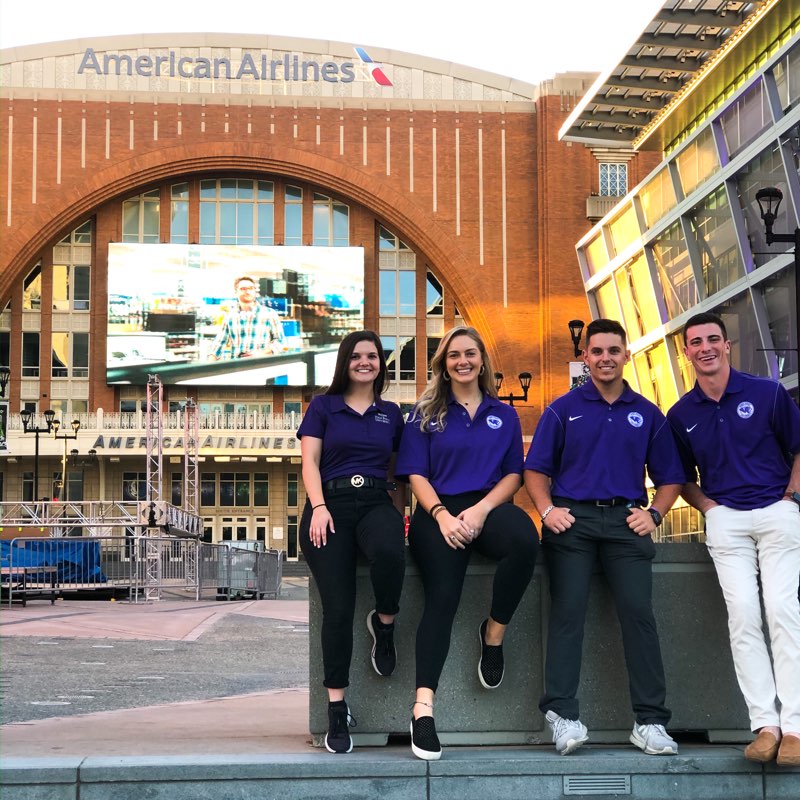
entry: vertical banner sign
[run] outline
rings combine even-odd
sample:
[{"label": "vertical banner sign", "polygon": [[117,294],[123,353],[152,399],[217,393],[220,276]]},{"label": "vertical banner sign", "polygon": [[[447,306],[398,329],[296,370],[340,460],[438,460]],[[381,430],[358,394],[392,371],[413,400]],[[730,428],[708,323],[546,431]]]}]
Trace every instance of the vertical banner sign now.
[{"label": "vertical banner sign", "polygon": [[0,401],[0,454],[8,453],[7,436],[8,406],[8,401]]},{"label": "vertical banner sign", "polygon": [[570,390],[585,383],[589,378],[589,370],[583,361],[570,361],[569,366]]}]

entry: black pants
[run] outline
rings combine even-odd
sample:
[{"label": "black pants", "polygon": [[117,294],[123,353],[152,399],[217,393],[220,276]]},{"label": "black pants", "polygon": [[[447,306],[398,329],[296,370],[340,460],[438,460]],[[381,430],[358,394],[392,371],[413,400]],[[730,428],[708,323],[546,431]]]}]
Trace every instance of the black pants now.
[{"label": "black pants", "polygon": [[652,608],[652,562],[656,549],[650,536],[640,537],[629,528],[626,521],[630,509],[622,505],[608,508],[561,498],[553,498],[554,505],[569,507],[576,521],[565,533],[557,534],[544,527],[542,541],[550,578],[551,609],[549,621],[545,676],[545,693],[540,702],[542,713],[552,710],[563,718],[578,719],[579,706],[576,696],[579,685],[584,627],[592,570],[598,558],[612,593],[621,627],[632,706],[639,724],[666,724],[672,715],[665,705],[665,678],[657,630]]},{"label": "black pants", "polygon": [[[500,624],[509,623],[532,577],[539,543],[537,531],[529,516],[511,503],[505,503],[490,511],[480,535],[463,549],[452,549],[447,545],[436,521],[418,505],[413,515],[409,530],[409,545],[421,572],[424,588],[425,604],[416,639],[416,688],[429,688],[435,691],[449,650],[453,621],[458,608],[467,567],[473,550],[499,562],[494,579],[490,616]],[[441,496],[440,500],[454,516],[476,503],[485,495],[475,492],[452,496]]]},{"label": "black pants", "polygon": [[308,500],[304,508],[300,526],[300,546],[319,590],[323,614],[321,636],[325,687],[339,689],[349,686],[349,672],[353,647],[353,625],[356,597],[356,567],[358,550],[362,551],[368,561],[377,610],[380,614],[395,615],[398,611],[405,570],[405,537],[403,517],[395,507],[386,491],[381,489],[351,488],[325,493],[325,501],[333,520],[335,533],[328,532],[326,545],[317,549],[311,544],[309,534],[312,511]]}]

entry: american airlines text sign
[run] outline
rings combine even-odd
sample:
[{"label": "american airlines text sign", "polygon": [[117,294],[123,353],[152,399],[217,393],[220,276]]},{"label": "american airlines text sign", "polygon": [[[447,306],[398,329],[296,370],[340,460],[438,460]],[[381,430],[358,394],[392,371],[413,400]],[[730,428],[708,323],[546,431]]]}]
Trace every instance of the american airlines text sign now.
[{"label": "american airlines text sign", "polygon": [[[300,455],[299,441],[293,436],[221,436],[209,435],[200,438],[200,446],[201,454],[212,454],[216,452],[230,454],[232,450],[245,451],[250,455]],[[99,435],[92,446],[99,453],[113,454],[122,451],[131,455],[145,452],[147,441],[145,436]],[[185,448],[183,436],[164,436],[162,440],[162,449],[172,454],[181,453]]]},{"label": "american airlines text sign", "polygon": [[92,47],[85,50],[77,74],[118,75],[157,78],[234,80],[248,79],[275,82],[311,82],[350,83],[357,80],[374,81],[382,86],[392,86],[379,64],[373,61],[363,48],[357,47],[358,63],[351,61],[338,62],[330,60],[303,60],[299,56],[286,53],[279,58],[271,58],[266,54],[243,53],[240,59],[221,57],[211,58],[183,55],[171,50],[165,55],[114,53],[97,53]]}]

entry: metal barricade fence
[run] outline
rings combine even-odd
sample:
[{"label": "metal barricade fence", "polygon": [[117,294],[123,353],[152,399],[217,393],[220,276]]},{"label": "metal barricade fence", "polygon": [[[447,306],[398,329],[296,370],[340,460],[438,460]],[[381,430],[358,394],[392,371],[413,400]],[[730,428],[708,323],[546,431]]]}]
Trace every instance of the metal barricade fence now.
[{"label": "metal barricade fence", "polygon": [[282,566],[283,550],[258,551],[225,544],[201,544],[199,561],[200,595],[204,595],[213,588],[217,598],[227,600],[244,598],[259,599],[266,597],[278,598],[282,577]]},{"label": "metal barricade fence", "polygon": [[115,594],[127,592],[131,601],[158,599],[165,590],[189,593],[199,600],[205,591],[213,589],[218,599],[278,597],[282,578],[283,550],[255,551],[233,546],[206,544],[194,538],[136,535],[132,529],[127,536],[20,537],[2,541],[0,586],[4,600],[25,602],[28,597],[47,596],[53,601],[57,595],[96,590],[105,590]]}]

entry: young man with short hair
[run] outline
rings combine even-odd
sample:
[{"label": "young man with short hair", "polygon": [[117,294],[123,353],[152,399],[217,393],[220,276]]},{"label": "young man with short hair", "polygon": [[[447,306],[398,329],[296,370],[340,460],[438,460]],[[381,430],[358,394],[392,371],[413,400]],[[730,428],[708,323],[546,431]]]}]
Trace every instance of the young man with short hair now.
[{"label": "young man with short hair", "polygon": [[[582,654],[583,631],[593,567],[598,557],[614,597],[621,626],[635,723],[629,740],[649,755],[674,755],[679,747],[664,729],[671,716],[665,705],[665,679],[658,635],[652,608],[652,562],[656,550],[651,535],[678,496],[684,475],[673,436],[665,417],[653,403],[631,389],[623,377],[623,369],[630,359],[624,328],[616,321],[598,318],[587,326],[585,358],[590,380],[554,401],[542,414],[525,462],[525,485],[542,518],[542,543],[548,567],[551,600],[545,672],[545,692],[539,704],[562,756],[572,752],[588,740],[587,728],[580,722],[577,696]],[[645,467],[657,489],[651,507],[646,507]]]},{"label": "young man with short hair", "polygon": [[[731,346],[723,320],[713,313],[698,313],[683,328],[684,352],[696,371],[696,385],[670,409],[667,415],[677,438],[687,475],[682,497],[706,516],[706,540],[727,605],[732,655],[739,685],[748,707],[752,730],[759,735],[744,751],[747,759],[765,763],[776,757],[780,766],[800,766],[800,604],[797,597],[800,566],[800,411],[780,382],[740,373],[729,365]],[[772,660],[762,626],[762,597],[769,631]]]}]

